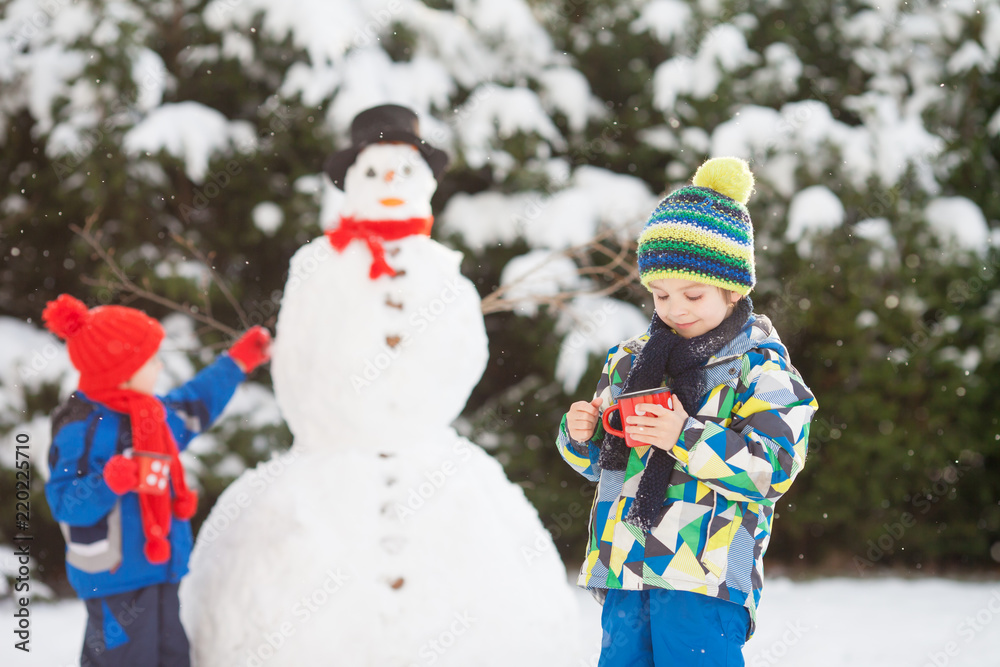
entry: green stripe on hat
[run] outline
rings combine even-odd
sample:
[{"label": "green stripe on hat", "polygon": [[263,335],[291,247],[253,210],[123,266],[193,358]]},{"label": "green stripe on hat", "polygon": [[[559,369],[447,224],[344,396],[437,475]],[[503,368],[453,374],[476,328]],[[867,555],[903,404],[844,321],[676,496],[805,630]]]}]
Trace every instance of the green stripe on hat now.
[{"label": "green stripe on hat", "polygon": [[719,262],[731,265],[736,264],[745,269],[750,269],[749,258],[744,256],[748,253],[739,254],[735,253],[726,253],[678,239],[651,241],[643,244],[642,253],[667,250],[709,258]]},{"label": "green stripe on hat", "polygon": [[690,224],[697,222],[700,227],[721,235],[729,234],[737,237],[740,242],[747,243],[752,239],[752,233],[747,233],[746,225],[739,221],[731,221],[724,218],[714,217],[698,212],[675,209],[666,211],[662,215],[651,218],[643,232],[666,223],[679,224]]}]

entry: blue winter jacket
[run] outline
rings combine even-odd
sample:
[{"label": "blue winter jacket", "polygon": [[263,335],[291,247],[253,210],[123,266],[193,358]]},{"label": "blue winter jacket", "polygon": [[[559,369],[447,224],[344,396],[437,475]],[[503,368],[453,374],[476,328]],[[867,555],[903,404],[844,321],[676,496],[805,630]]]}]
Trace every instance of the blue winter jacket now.
[{"label": "blue winter jacket", "polygon": [[[189,521],[173,518],[170,531],[171,556],[168,562],[154,566],[143,556],[144,539],[137,493],[131,491],[118,497],[103,480],[103,468],[111,456],[122,453],[131,447],[131,427],[129,417],[92,401],[78,390],[52,416],[52,443],[49,455],[50,478],[44,490],[54,518],[60,523],[67,546],[66,565],[68,580],[81,599],[103,597],[162,583],[177,583],[187,572],[193,540]],[[166,408],[167,422],[182,452],[196,435],[208,429],[224,408],[245,375],[228,355],[223,355],[188,382],[159,398]]]}]

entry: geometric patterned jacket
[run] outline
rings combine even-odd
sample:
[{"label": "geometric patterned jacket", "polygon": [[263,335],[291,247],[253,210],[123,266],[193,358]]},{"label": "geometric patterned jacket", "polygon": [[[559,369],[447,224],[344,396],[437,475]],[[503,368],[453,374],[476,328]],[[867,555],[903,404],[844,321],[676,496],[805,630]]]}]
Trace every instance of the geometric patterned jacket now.
[{"label": "geometric patterned jacket", "polygon": [[[562,456],[579,473],[598,484],[590,517],[588,549],[578,583],[602,599],[606,589],[642,590],[656,587],[697,592],[743,605],[750,611],[752,636],[763,582],[762,559],[770,539],[774,504],[788,488],[805,463],[810,422],[819,405],[791,363],[786,350],[766,316],[751,314],[742,331],[705,364],[707,391],[696,411],[685,405],[690,416],[671,455],[676,460],[663,506],[649,534],[625,523],[652,446],[631,448],[625,471],[602,470],[598,464],[599,447],[605,433],[600,420],[592,440],[579,444],[569,437],[564,416],[556,444]],[[649,338],[645,333],[611,348],[594,396],[603,398],[601,412],[617,400],[635,357]]]}]

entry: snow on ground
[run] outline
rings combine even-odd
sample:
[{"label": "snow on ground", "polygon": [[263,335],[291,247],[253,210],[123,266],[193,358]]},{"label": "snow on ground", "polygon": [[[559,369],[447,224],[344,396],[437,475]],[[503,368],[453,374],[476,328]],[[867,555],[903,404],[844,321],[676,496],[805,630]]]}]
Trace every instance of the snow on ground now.
[{"label": "snow on ground", "polygon": [[774,579],[765,582],[757,633],[744,649],[748,667],[771,665],[807,665],[811,667],[960,667],[996,667],[1000,653],[1000,582],[959,582],[941,579],[905,580],[896,578],[876,579],[831,578],[807,582]]},{"label": "snow on ground", "polygon": [[[897,578],[867,579],[828,578],[805,582],[776,578],[766,582],[757,633],[743,650],[747,667],[785,666],[840,667],[995,667],[1000,660],[1000,582],[961,582],[943,579],[906,580]],[[27,655],[13,648],[11,599],[0,601],[0,629],[7,638],[0,649],[0,664],[12,667],[67,667],[78,664],[85,617],[83,604],[77,599],[50,604],[34,603],[31,607],[31,653]],[[600,637],[600,606],[582,589],[577,596],[584,618],[579,631],[580,641],[591,648],[587,662],[572,666],[597,665]],[[330,646],[331,657],[337,648]]]}]

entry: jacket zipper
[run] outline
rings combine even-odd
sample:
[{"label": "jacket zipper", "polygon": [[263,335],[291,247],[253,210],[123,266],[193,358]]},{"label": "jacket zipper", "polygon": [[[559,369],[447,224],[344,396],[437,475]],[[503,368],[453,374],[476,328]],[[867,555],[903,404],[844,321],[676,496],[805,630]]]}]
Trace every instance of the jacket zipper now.
[{"label": "jacket zipper", "polygon": [[[708,521],[705,539],[705,543],[701,553],[699,555],[699,560],[705,569],[709,569],[704,564],[705,558],[708,548],[708,543],[712,535],[712,525],[716,512],[718,501],[718,493],[714,490],[710,489],[713,498],[713,502]],[[708,575],[718,578],[710,569]]]}]

